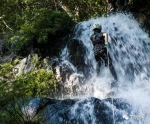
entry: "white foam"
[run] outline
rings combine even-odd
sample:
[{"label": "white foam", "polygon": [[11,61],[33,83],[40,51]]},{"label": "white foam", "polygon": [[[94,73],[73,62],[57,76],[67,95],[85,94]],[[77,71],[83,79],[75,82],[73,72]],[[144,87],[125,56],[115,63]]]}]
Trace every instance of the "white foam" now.
[{"label": "white foam", "polygon": [[[102,32],[105,32],[109,34],[109,41],[110,45],[109,52],[113,62],[118,78],[118,87],[116,92],[115,97],[119,98],[123,98],[127,100],[134,108],[132,112],[136,116],[145,116],[138,122],[141,123],[148,124],[150,121],[149,117],[150,115],[150,85],[149,81],[150,65],[150,50],[149,52],[150,47],[149,42],[150,44],[150,39],[147,33],[142,29],[137,21],[130,15],[121,14],[117,14],[109,17],[93,18],[87,21],[81,22],[76,33],[78,33],[82,28],[82,34],[75,37],[80,39],[88,49],[86,55],[87,61],[91,61],[94,69],[96,64],[94,58],[93,51],[93,47],[90,40],[90,36],[92,33],[92,25],[97,23],[102,25]],[[106,98],[111,89],[110,85],[111,79],[112,81],[112,76],[109,71],[103,70],[103,72],[98,78],[93,74],[94,81],[92,82],[95,87],[94,90],[94,96],[102,99]],[[131,119],[134,124],[135,122]]]}]

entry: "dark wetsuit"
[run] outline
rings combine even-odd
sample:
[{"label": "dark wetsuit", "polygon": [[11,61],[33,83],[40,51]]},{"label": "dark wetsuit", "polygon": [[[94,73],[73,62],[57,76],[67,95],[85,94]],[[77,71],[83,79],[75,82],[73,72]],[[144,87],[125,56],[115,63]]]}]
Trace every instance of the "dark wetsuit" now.
[{"label": "dark wetsuit", "polygon": [[94,48],[94,52],[95,58],[97,62],[101,61],[102,58],[105,62],[105,66],[107,63],[106,58],[107,54],[107,50],[105,46],[105,42],[104,38],[103,33],[99,32],[94,32],[94,34],[92,34],[90,38],[93,44]]}]

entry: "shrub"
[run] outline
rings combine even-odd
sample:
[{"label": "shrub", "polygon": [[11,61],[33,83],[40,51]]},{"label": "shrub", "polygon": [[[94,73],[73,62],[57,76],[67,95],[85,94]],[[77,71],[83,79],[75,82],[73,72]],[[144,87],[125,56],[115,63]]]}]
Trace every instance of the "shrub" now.
[{"label": "shrub", "polygon": [[5,43],[7,46],[11,47],[13,42],[14,46],[15,52],[20,54],[21,53],[24,51],[28,51],[30,52],[33,47],[37,47],[36,43],[37,44],[42,44],[50,42],[49,45],[54,46],[55,43],[56,45],[55,39],[59,38],[63,38],[65,36],[71,31],[74,24],[74,23],[70,17],[65,13],[60,11],[49,10],[45,8],[41,8],[43,9],[38,9],[35,13],[34,17],[31,18],[29,15],[28,19],[26,16],[26,23],[21,26],[20,30]]}]

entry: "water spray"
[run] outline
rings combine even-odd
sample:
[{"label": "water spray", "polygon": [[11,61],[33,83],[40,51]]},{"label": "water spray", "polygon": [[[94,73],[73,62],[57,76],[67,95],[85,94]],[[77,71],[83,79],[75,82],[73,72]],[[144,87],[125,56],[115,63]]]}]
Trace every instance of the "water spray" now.
[{"label": "water spray", "polygon": [[[114,109],[113,104],[113,95],[112,93],[111,100],[112,104],[112,108],[113,120],[113,124],[115,124]],[[109,69],[109,67],[110,62],[109,61],[110,61],[109,58],[108,47],[106,47],[107,51],[107,60],[108,64],[107,62],[108,66]],[[112,87],[111,90],[112,92]]]}]

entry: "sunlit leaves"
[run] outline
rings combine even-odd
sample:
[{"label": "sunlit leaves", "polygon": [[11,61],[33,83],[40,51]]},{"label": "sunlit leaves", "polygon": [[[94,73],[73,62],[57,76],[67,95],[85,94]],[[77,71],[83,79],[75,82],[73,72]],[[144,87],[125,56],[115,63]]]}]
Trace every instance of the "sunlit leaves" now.
[{"label": "sunlit leaves", "polygon": [[5,64],[1,64],[0,67],[0,76],[2,76],[9,77],[11,74],[13,66],[11,63],[3,63]]},{"label": "sunlit leaves", "polygon": [[56,89],[57,82],[54,75],[50,72],[45,71],[47,70],[40,69],[38,70],[36,70],[31,72],[26,75],[21,75],[23,76],[19,77],[18,78],[14,83],[14,87],[13,89],[17,94],[17,91],[19,91],[21,92],[18,92],[19,94],[22,93],[23,96],[34,96],[32,97],[39,96],[45,96],[49,95],[55,91]]}]

